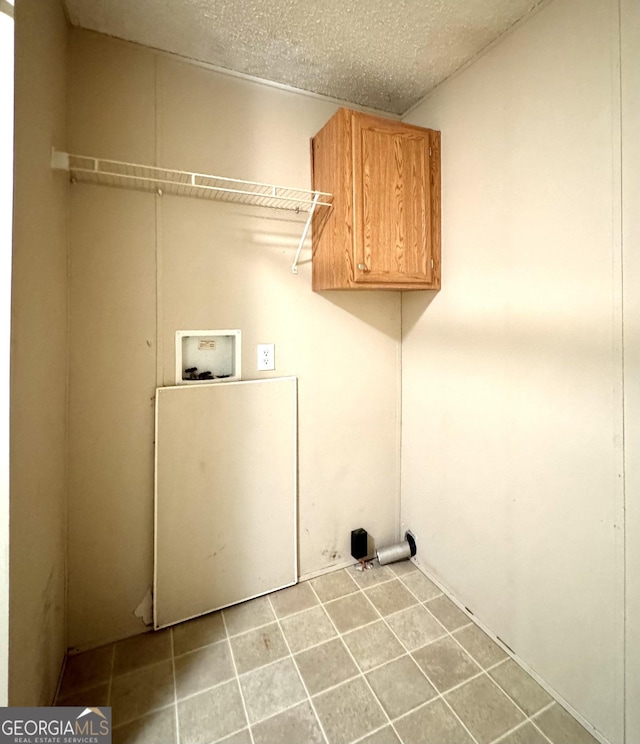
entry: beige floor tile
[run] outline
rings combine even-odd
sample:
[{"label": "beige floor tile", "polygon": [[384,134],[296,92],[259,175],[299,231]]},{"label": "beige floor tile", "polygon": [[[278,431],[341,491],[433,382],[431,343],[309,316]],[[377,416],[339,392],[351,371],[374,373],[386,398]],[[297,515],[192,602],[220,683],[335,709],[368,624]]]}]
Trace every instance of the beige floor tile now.
[{"label": "beige floor tile", "polygon": [[426,705],[398,720],[394,724],[404,744],[474,744],[472,738],[446,704],[441,700],[437,700]]},{"label": "beige floor tile", "polygon": [[396,562],[388,565],[388,568],[397,576],[404,576],[410,573],[412,573],[418,570],[417,566],[410,560],[405,560],[403,561]]},{"label": "beige floor tile", "polygon": [[276,619],[267,596],[264,596],[253,599],[223,610],[224,619],[228,634],[233,635],[241,633],[275,621]]},{"label": "beige floor tile", "polygon": [[392,633],[382,620],[344,635],[343,639],[362,671],[366,672],[379,665],[403,655],[405,651]]},{"label": "beige floor tile", "polygon": [[412,656],[430,680],[440,692],[446,691],[479,673],[481,669],[457,643],[447,636],[413,652]]},{"label": "beige floor tile", "polygon": [[385,726],[385,727],[368,736],[359,742],[359,744],[401,744],[400,740],[391,726]]},{"label": "beige floor tile", "polygon": [[196,650],[175,658],[175,677],[177,697],[182,698],[202,691],[234,677],[235,673],[229,643],[225,640]]},{"label": "beige floor tile", "polygon": [[426,607],[447,630],[452,631],[457,629],[471,622],[467,615],[461,610],[447,597],[443,595],[425,603]]},{"label": "beige floor tile", "polygon": [[318,604],[318,600],[313,591],[307,582],[303,582],[271,594],[269,596],[271,603],[278,618],[282,618],[297,612],[305,610]]},{"label": "beige floor tile", "polygon": [[110,704],[112,708],[114,726],[126,723],[162,707],[172,704],[175,699],[172,661],[166,661],[131,672],[113,679],[111,687],[111,697]]},{"label": "beige floor tile", "polygon": [[443,594],[439,587],[419,571],[413,571],[402,576],[401,579],[405,586],[421,601],[427,601]]},{"label": "beige floor tile", "polygon": [[284,638],[277,624],[273,623],[231,638],[230,642],[238,673],[241,674],[265,665],[284,657],[289,654]]},{"label": "beige floor tile", "polygon": [[[68,658],[57,705],[113,706],[113,744],[326,744],[353,744],[468,744],[486,744],[549,744],[597,744],[597,740],[560,706],[419,569],[410,561],[365,570],[342,569],[260,598],[177,625],[173,629],[144,634]],[[248,727],[240,685],[246,700],[253,736]],[[235,678],[234,660],[241,677]]]},{"label": "beige floor tile", "polygon": [[341,683],[359,674],[359,671],[341,640],[337,638],[328,642],[297,654],[294,658],[304,681],[311,696],[328,688]]},{"label": "beige floor tile", "polygon": [[511,659],[491,670],[490,675],[502,688],[530,717],[552,702],[551,696],[528,674]]},{"label": "beige floor tile", "polygon": [[375,609],[362,593],[360,592],[326,603],[324,606],[339,632],[343,633],[371,622],[375,620],[379,617]]},{"label": "beige floor tile", "polygon": [[480,744],[487,744],[524,721],[525,717],[494,682],[484,674],[446,694],[445,698],[460,718]]},{"label": "beige floor tile", "polygon": [[306,699],[306,693],[294,662],[291,658],[286,658],[269,665],[240,676],[240,683],[247,710],[248,719],[251,724],[269,717]]},{"label": "beige floor tile", "polygon": [[386,616],[404,609],[417,603],[416,599],[397,578],[392,581],[388,582],[370,588],[365,590],[367,596],[377,609],[381,615]]},{"label": "beige floor tile", "polygon": [[486,669],[507,658],[507,654],[476,625],[472,624],[454,632],[452,635],[465,649],[479,665]]},{"label": "beige floor tile", "polygon": [[247,723],[243,708],[242,701],[237,681],[232,680],[213,689],[189,698],[178,703],[179,739],[181,744],[209,744],[246,727]]},{"label": "beige floor tile", "polygon": [[387,720],[381,707],[362,678],[356,678],[313,698],[315,707],[330,744],[347,744],[373,730],[382,726]]},{"label": "beige floor tile", "polygon": [[177,625],[172,628],[174,649],[174,654],[179,655],[227,638],[221,612],[214,612]]},{"label": "beige floor tile", "polygon": [[357,583],[359,587],[364,588],[376,585],[394,578],[394,574],[385,566],[380,566],[375,560],[372,567],[363,571],[358,570],[356,566],[347,569],[349,576]]},{"label": "beige floor tile", "polygon": [[321,576],[311,580],[310,583],[313,588],[322,602],[329,601],[358,591],[358,585],[353,581],[345,570],[341,570]]},{"label": "beige floor tile", "polygon": [[171,645],[171,630],[161,630],[148,632],[117,642],[114,646],[114,656],[113,675],[117,676],[149,665],[170,659],[172,654]]},{"label": "beige floor tile", "polygon": [[295,653],[328,640],[337,635],[334,627],[322,606],[318,606],[281,620],[281,627],[292,653]]},{"label": "beige floor tile", "polygon": [[366,675],[368,681],[375,694],[386,712],[391,719],[397,718],[433,698],[437,695],[435,688],[429,683],[419,668],[410,656],[403,656],[376,669]]},{"label": "beige floor tile", "polygon": [[500,744],[549,744],[548,740],[530,723],[528,722],[504,738],[500,740]]},{"label": "beige floor tile", "polygon": [[255,744],[324,744],[325,740],[318,721],[309,703],[305,702],[253,726],[252,730]]},{"label": "beige floor tile", "polygon": [[596,739],[577,721],[559,705],[556,703],[548,709],[544,711],[533,719],[536,726],[538,726],[547,737],[556,744],[596,744]]},{"label": "beige floor tile", "polygon": [[75,692],[92,688],[109,681],[111,676],[113,656],[113,643],[105,646],[76,655],[69,655],[66,661],[65,670],[60,691],[60,697],[66,697]]},{"label": "beige floor tile", "polygon": [[177,740],[176,733],[176,713],[174,705],[160,711],[150,714],[118,728],[114,728],[112,734],[113,744],[176,744]]},{"label": "beige floor tile", "polygon": [[89,689],[75,692],[63,698],[57,698],[56,706],[75,706],[96,707],[109,705],[109,683],[105,683]]},{"label": "beige floor tile", "polygon": [[387,622],[406,648],[411,651],[421,647],[447,634],[443,626],[421,605],[416,605],[386,618]]}]

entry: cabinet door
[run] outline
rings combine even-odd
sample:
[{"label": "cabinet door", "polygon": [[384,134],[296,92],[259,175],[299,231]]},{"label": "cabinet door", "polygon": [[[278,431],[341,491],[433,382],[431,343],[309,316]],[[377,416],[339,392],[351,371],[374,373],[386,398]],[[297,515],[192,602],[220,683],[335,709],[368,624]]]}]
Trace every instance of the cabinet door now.
[{"label": "cabinet door", "polygon": [[354,281],[358,283],[432,284],[434,267],[430,246],[431,225],[430,202],[429,132],[417,128],[367,115],[358,114],[353,116],[352,141],[354,184]]}]

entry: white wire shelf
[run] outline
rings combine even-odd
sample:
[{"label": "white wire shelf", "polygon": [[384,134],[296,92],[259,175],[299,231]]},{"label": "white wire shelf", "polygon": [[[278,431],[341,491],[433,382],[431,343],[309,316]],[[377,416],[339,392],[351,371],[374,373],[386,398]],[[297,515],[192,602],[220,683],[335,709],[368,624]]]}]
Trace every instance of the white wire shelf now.
[{"label": "white wire shelf", "polygon": [[292,272],[298,274],[297,263],[316,207],[331,207],[332,195],[328,193],[223,177],[208,174],[161,168],[133,163],[76,155],[52,150],[52,168],[69,172],[71,181],[131,189],[139,191],[231,202],[254,206],[309,213],[292,267]]}]

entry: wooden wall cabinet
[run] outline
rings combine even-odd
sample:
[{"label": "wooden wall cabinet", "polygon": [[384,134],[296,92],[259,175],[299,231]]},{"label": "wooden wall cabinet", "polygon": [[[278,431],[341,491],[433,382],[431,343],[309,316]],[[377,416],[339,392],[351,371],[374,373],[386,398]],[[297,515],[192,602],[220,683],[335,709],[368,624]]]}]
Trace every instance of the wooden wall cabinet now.
[{"label": "wooden wall cabinet", "polygon": [[440,132],[341,108],[312,139],[312,171],[313,189],[333,193],[333,207],[318,210],[313,219],[312,287],[314,291],[333,289],[440,289]]}]

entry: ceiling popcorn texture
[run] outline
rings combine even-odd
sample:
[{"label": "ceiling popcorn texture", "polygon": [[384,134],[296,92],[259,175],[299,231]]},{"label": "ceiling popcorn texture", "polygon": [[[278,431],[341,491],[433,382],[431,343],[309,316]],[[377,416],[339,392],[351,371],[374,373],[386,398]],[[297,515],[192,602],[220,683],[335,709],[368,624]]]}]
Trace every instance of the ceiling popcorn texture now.
[{"label": "ceiling popcorn texture", "polygon": [[514,24],[546,0],[326,0],[317,3],[306,0],[64,0],[72,24],[219,67],[389,113],[402,115],[436,86],[478,54]]}]

